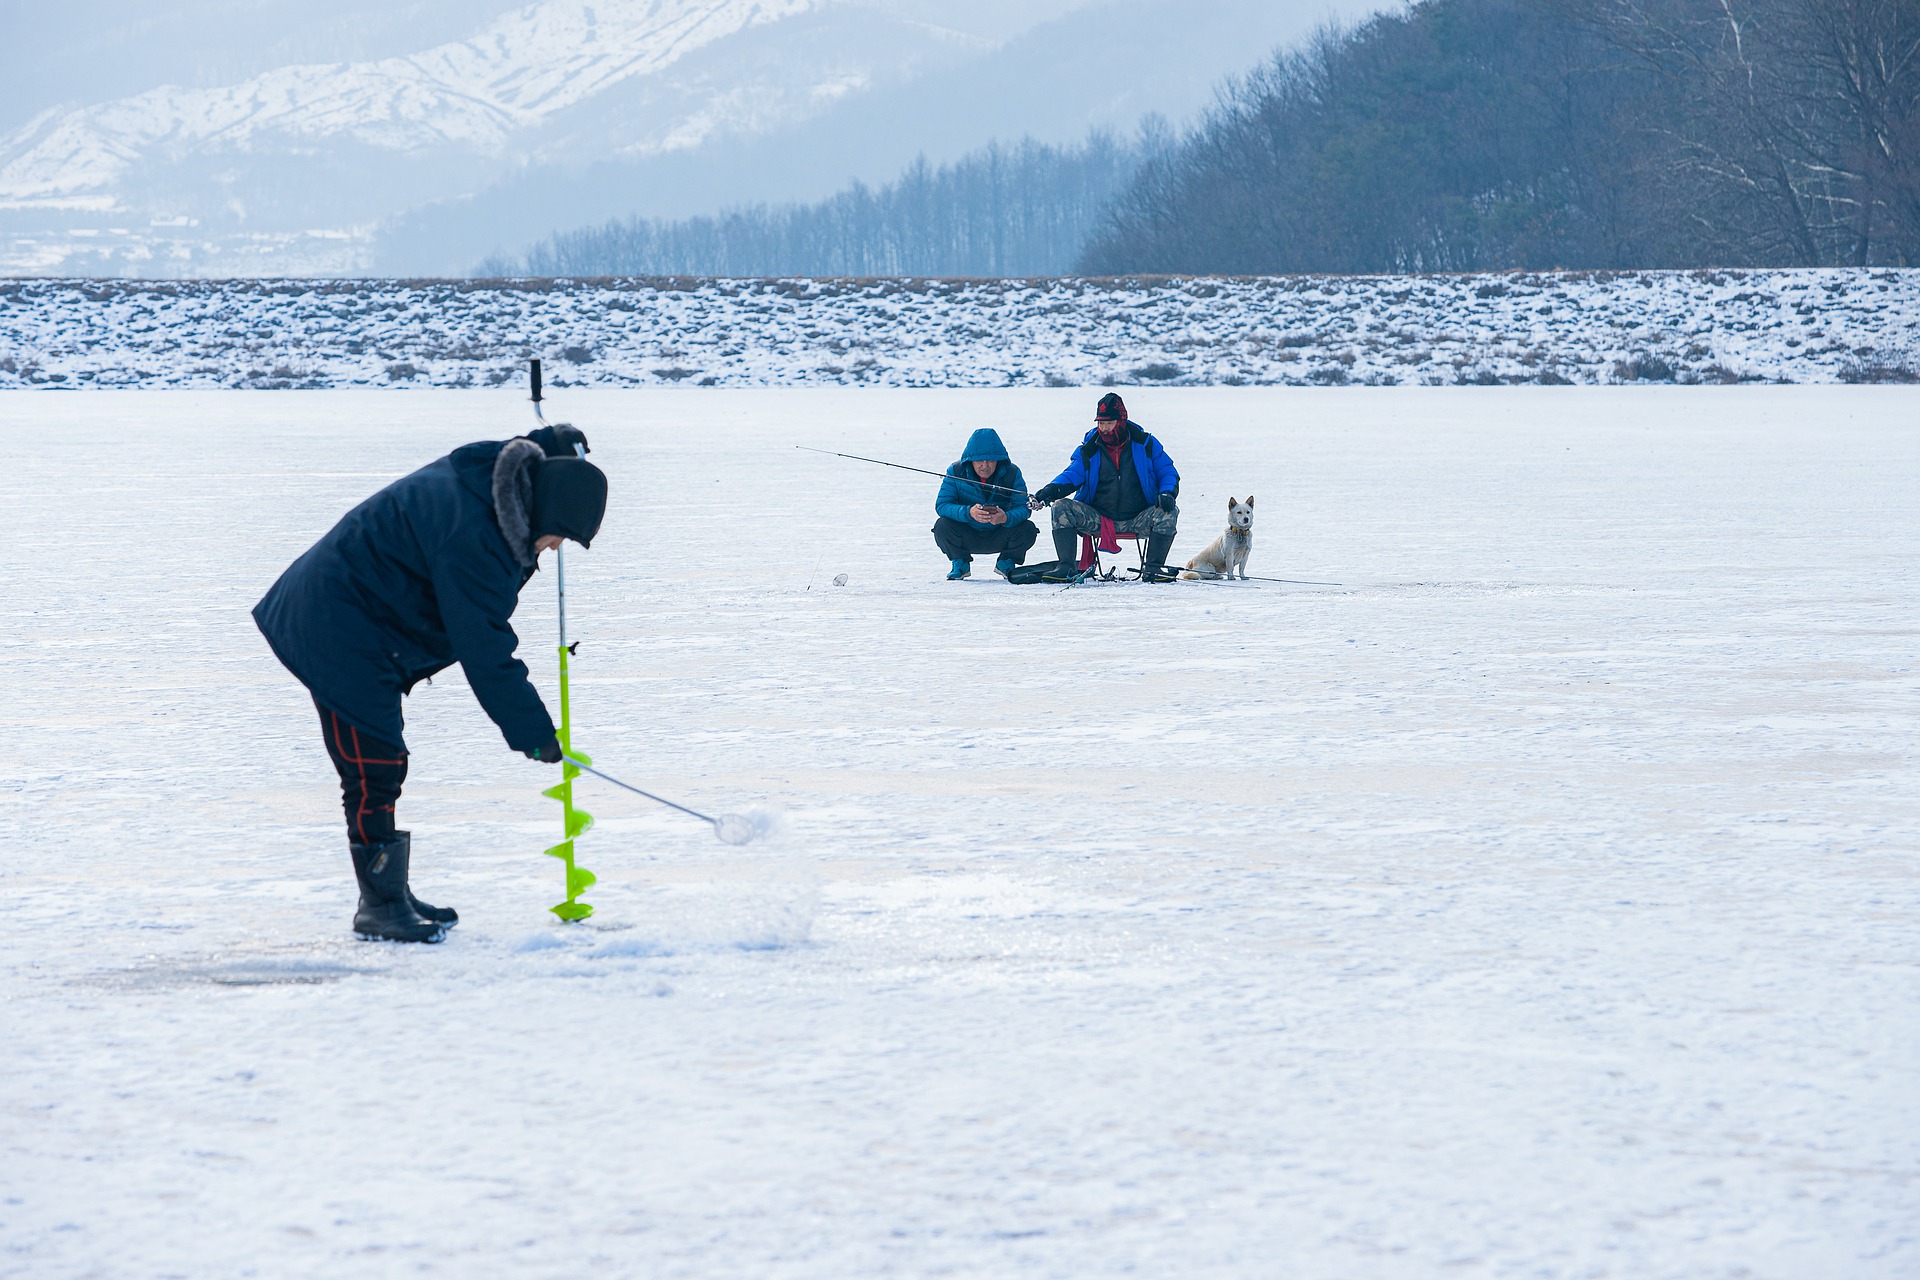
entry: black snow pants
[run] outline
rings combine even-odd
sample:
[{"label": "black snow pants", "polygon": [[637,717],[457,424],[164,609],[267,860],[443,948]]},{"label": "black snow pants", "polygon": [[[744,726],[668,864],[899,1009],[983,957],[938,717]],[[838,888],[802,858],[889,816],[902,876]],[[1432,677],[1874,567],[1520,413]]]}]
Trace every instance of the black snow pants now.
[{"label": "black snow pants", "polygon": [[365,734],[316,702],[320,717],[325,745],[340,777],[345,818],[351,844],[381,843],[395,835],[395,807],[407,774],[408,760],[405,749]]},{"label": "black snow pants", "polygon": [[932,530],[937,546],[948,558],[970,563],[973,554],[990,552],[1009,556],[1017,563],[1022,562],[1039,534],[1031,519],[995,526],[985,526],[969,521],[963,522],[940,516]]}]

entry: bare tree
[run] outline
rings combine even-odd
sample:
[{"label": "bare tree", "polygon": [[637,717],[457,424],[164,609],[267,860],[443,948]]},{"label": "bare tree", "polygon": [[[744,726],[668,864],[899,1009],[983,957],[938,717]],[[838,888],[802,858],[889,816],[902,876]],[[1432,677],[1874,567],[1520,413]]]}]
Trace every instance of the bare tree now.
[{"label": "bare tree", "polygon": [[1575,7],[1617,47],[1635,54],[1679,92],[1681,111],[1648,127],[1672,143],[1675,166],[1665,185],[1712,240],[1744,260],[1818,265],[1874,262],[1879,238],[1889,237],[1888,258],[1914,261],[1915,132],[1920,120],[1920,0],[1584,0]]}]

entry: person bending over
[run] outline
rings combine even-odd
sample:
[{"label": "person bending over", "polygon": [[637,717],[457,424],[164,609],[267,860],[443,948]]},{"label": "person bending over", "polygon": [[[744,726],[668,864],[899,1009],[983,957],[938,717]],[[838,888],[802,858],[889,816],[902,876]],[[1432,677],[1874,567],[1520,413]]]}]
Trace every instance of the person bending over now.
[{"label": "person bending over", "polygon": [[1121,396],[1109,392],[1098,401],[1094,427],[1071,455],[1066,470],[1033,496],[1037,504],[1052,504],[1052,527],[1058,564],[1048,579],[1068,580],[1078,572],[1078,536],[1093,537],[1100,550],[1118,551],[1115,533],[1129,533],[1145,537],[1144,575],[1148,580],[1165,579],[1164,566],[1177,530],[1179,473],[1157,439],[1129,419]]},{"label": "person bending over", "polygon": [[1037,539],[1024,480],[1018,467],[1012,463],[996,431],[984,427],[972,433],[960,459],[948,469],[936,498],[937,521],[932,530],[938,548],[952,561],[948,581],[969,577],[973,553],[996,553],[995,571],[1006,577],[1022,560]]},{"label": "person bending over", "polygon": [[458,914],[414,898],[409,885],[410,833],[395,827],[395,808],[408,768],[401,700],[415,685],[458,660],[479,702],[513,749],[550,764],[562,759],[554,724],[516,654],[517,638],[508,622],[541,554],[569,538],[587,547],[600,527],[606,505],[606,477],[571,447],[585,437],[564,425],[506,441],[468,444],[389,485],[358,505],[284,572],[252,612],[275,655],[313,695],[326,749],[340,777],[351,859],[360,892],[353,927],[361,937],[410,942],[438,942]]}]

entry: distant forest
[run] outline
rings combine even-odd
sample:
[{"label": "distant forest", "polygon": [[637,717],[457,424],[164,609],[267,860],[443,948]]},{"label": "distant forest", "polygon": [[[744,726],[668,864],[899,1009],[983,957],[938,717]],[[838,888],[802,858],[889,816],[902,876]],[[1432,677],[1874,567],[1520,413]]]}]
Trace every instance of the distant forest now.
[{"label": "distant forest", "polygon": [[485,274],[948,275],[1375,273],[1568,268],[1920,265],[1920,0],[1418,0],[1353,28],[1330,30],[1223,88],[1214,109],[1177,142],[1150,128],[1133,144],[1099,136],[1081,148],[995,147],[934,171],[922,163],[878,192],[857,187],[819,205],[753,209],[677,223],[631,222],[557,235],[519,262],[489,262]]},{"label": "distant forest", "polygon": [[1114,197],[1138,174],[1149,154],[1172,145],[1164,126],[1151,121],[1131,143],[1097,132],[1078,146],[1050,146],[1029,139],[1011,147],[995,144],[936,169],[921,158],[898,179],[875,190],[859,184],[819,204],[745,208],[679,221],[632,219],[554,235],[529,251],[524,261],[491,260],[480,267],[481,276],[693,275],[698,276],[912,276],[987,277],[1056,276],[1071,270]]}]

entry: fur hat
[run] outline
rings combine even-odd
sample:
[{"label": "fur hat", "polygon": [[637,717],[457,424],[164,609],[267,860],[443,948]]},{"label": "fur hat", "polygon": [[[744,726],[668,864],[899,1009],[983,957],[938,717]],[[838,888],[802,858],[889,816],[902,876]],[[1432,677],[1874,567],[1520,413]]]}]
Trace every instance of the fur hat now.
[{"label": "fur hat", "polygon": [[598,531],[604,516],[608,489],[606,476],[598,467],[582,458],[549,458],[541,461],[534,473],[530,531],[533,539],[548,535],[564,536],[587,548]]}]

